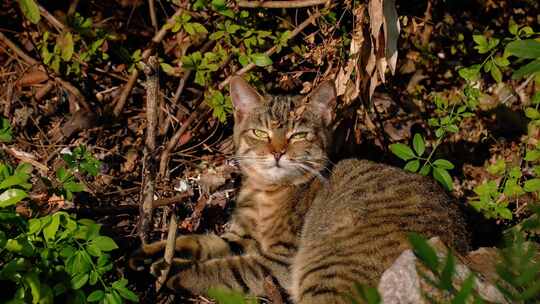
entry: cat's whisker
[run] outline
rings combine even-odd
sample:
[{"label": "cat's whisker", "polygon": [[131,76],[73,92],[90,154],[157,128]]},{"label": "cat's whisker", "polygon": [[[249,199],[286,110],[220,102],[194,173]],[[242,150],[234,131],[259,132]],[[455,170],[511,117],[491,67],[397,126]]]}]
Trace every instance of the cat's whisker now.
[{"label": "cat's whisker", "polygon": [[328,181],[328,179],[321,174],[316,170],[304,164],[300,163],[295,163],[296,168],[300,169],[313,174],[317,177],[324,183],[326,184]]}]

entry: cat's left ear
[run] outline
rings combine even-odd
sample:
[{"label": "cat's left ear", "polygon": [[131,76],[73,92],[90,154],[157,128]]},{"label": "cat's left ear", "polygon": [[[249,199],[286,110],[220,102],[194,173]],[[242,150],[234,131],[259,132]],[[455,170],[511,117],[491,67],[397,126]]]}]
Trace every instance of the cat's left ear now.
[{"label": "cat's left ear", "polygon": [[336,100],[337,96],[334,81],[328,80],[322,83],[311,92],[308,97],[309,101],[309,106],[312,112],[321,117],[326,126],[330,125],[333,119],[334,110],[336,105]]}]

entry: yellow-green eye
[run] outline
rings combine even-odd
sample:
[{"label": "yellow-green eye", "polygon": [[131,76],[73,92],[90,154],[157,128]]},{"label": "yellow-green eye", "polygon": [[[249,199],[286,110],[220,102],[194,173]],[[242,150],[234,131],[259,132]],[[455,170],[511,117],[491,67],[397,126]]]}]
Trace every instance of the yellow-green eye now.
[{"label": "yellow-green eye", "polygon": [[267,132],[257,129],[253,129],[253,134],[257,137],[263,139],[267,139],[269,136]]},{"label": "yellow-green eye", "polygon": [[293,134],[291,137],[291,139],[297,140],[301,140],[306,138],[308,134],[308,132],[300,132]]}]

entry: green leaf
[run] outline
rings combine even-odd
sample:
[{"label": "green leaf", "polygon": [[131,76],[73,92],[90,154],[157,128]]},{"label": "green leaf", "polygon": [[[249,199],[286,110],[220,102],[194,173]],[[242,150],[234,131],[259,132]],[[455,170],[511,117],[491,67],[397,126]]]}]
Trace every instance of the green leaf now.
[{"label": "green leaf", "polygon": [[23,280],[26,286],[28,286],[30,289],[32,297],[32,303],[35,304],[39,303],[41,298],[41,290],[40,281],[37,273],[32,271],[24,275]]},{"label": "green leaf", "polygon": [[223,289],[215,288],[209,288],[208,293],[209,297],[213,299],[219,304],[246,304],[245,297],[240,293],[235,291],[231,291]]},{"label": "green leaf", "polygon": [[190,35],[192,35],[192,36],[196,34],[196,31],[193,25],[193,23],[185,23],[183,27],[186,32]]},{"label": "green leaf", "polygon": [[465,67],[458,70],[458,74],[464,79],[468,81],[474,81],[478,79],[480,75],[481,64],[476,64],[469,67]]},{"label": "green leaf", "polygon": [[267,66],[272,64],[272,61],[269,56],[263,53],[256,53],[251,55],[251,58],[253,62],[256,66],[262,67]]},{"label": "green leaf", "polygon": [[98,257],[102,254],[102,252],[96,244],[92,243],[86,247],[88,253],[93,256]]},{"label": "green leaf", "polygon": [[430,173],[431,167],[429,164],[424,164],[421,168],[419,172],[419,174],[424,175],[422,176],[426,176]]},{"label": "green leaf", "polygon": [[473,35],[473,41],[479,46],[483,47],[487,47],[487,40],[485,36],[483,35]]},{"label": "green leaf", "polygon": [[128,289],[124,286],[117,286],[119,287],[114,287],[117,292],[118,290],[118,292],[122,298],[129,300],[133,302],[137,302],[139,301],[138,297],[135,293]]},{"label": "green leaf", "polygon": [[67,182],[63,185],[64,187],[64,189],[69,191],[72,192],[81,192],[86,190],[86,188],[84,184],[76,182]]},{"label": "green leaf", "polygon": [[518,40],[510,42],[506,47],[505,50],[509,53],[520,58],[535,59],[540,57],[540,42],[533,39],[528,39],[526,40]]},{"label": "green leaf", "polygon": [[466,304],[469,297],[472,293],[474,285],[474,274],[471,273],[463,283],[462,282],[461,288],[457,294],[454,297],[451,302],[451,304]]},{"label": "green leaf", "polygon": [[29,229],[28,234],[34,234],[40,231],[41,227],[41,220],[38,218],[33,218],[35,219],[30,219],[28,223],[29,223]]},{"label": "green leaf", "polygon": [[87,297],[87,301],[90,302],[95,302],[99,301],[105,297],[105,295],[104,291],[100,290],[95,290]]},{"label": "green leaf", "polygon": [[54,215],[53,215],[51,220],[43,229],[43,236],[44,234],[46,240],[53,240],[55,237],[56,233],[58,230],[60,222],[60,217],[56,214]]},{"label": "green leaf", "polygon": [[401,143],[396,143],[398,144],[393,144],[389,146],[389,147],[393,154],[395,154],[395,155],[403,160],[407,161],[413,158],[415,158],[415,155],[413,151],[410,147],[406,145]]},{"label": "green leaf", "polygon": [[499,68],[495,65],[493,65],[490,71],[490,73],[493,79],[498,83],[500,83],[502,80],[502,74]]},{"label": "green leaf", "polygon": [[87,273],[82,273],[77,275],[71,279],[71,284],[72,288],[76,290],[79,289],[84,286],[87,282],[89,278],[89,274]]},{"label": "green leaf", "polygon": [[101,274],[97,271],[91,271],[90,274],[89,280],[89,284],[93,286],[94,285],[98,282],[100,275]]},{"label": "green leaf", "polygon": [[29,175],[21,172],[21,173],[10,176],[3,180],[0,184],[0,189],[5,189],[15,185],[24,186],[29,178]]},{"label": "green leaf", "polygon": [[0,208],[8,207],[17,203],[28,196],[28,195],[25,190],[17,189],[9,189],[0,194]]},{"label": "green leaf", "polygon": [[449,173],[444,169],[436,167],[434,167],[433,170],[433,176],[436,180],[440,182],[446,190],[451,191],[453,188],[453,182],[451,177]]},{"label": "green leaf", "polygon": [[507,220],[511,220],[513,216],[511,211],[507,208],[505,207],[499,207],[501,208],[497,208],[497,212],[500,217]]},{"label": "green leaf", "polygon": [[416,256],[420,259],[422,263],[432,271],[438,274],[439,261],[436,253],[434,249],[430,246],[425,238],[420,235],[416,233],[408,233],[408,239],[411,245]]},{"label": "green leaf", "polygon": [[531,150],[527,151],[524,159],[527,161],[535,161],[539,159],[540,159],[540,150]]},{"label": "green leaf", "polygon": [[525,109],[525,116],[530,119],[535,120],[540,119],[540,112],[534,108],[530,107],[529,107]]},{"label": "green leaf", "polygon": [[418,156],[422,156],[425,151],[425,142],[422,136],[423,135],[417,134],[414,135],[413,140],[413,146],[414,150]]},{"label": "green leaf", "polygon": [[454,274],[455,268],[455,259],[452,253],[449,251],[446,258],[445,264],[441,273],[440,280],[440,287],[441,287],[445,290],[452,290],[453,286],[452,283],[452,279]]},{"label": "green leaf", "polygon": [[61,37],[58,43],[59,46],[61,50],[61,58],[65,61],[69,61],[71,58],[73,54],[74,50],[74,46],[72,34],[68,31],[66,34]]},{"label": "green leaf", "polygon": [[5,244],[6,246],[7,241],[7,237],[5,233],[1,229],[0,232],[0,248],[4,248]]},{"label": "green leaf", "polygon": [[509,23],[509,27],[508,28],[509,32],[513,35],[517,35],[518,33],[519,26],[517,25],[513,19],[510,19]]},{"label": "green leaf", "polygon": [[433,166],[443,169],[450,170],[454,168],[454,166],[450,161],[443,159],[438,159],[433,162]]},{"label": "green leaf", "polygon": [[511,65],[510,64],[509,60],[505,57],[498,56],[494,58],[494,62],[497,66],[501,67],[505,67],[509,65]]},{"label": "green leaf", "polygon": [[540,72],[540,59],[537,59],[521,67],[512,74],[512,79],[518,79],[531,74],[535,73]]},{"label": "green leaf", "polygon": [[30,242],[23,236],[25,235],[21,235],[15,239],[9,239],[6,244],[6,247],[5,247],[8,251],[18,253],[22,255],[27,257],[32,256],[34,252],[34,248]]},{"label": "green leaf", "polygon": [[224,10],[227,8],[225,0],[212,0],[211,3],[211,4],[215,10],[219,11]]},{"label": "green leaf", "polygon": [[362,299],[368,304],[378,304],[382,302],[381,297],[377,289],[373,287],[362,284],[355,284],[355,289]]},{"label": "green leaf", "polygon": [[407,162],[404,168],[406,170],[413,173],[417,172],[420,166],[420,161],[417,159],[413,160],[412,160],[408,162]]},{"label": "green leaf", "polygon": [[92,244],[96,245],[100,250],[107,252],[118,248],[118,247],[114,241],[114,240],[109,237],[105,236],[97,236],[92,242]]},{"label": "green leaf", "polygon": [[21,10],[26,18],[33,23],[36,24],[40,21],[40,14],[38,6],[34,0],[18,0],[19,5]]},{"label": "green leaf", "polygon": [[174,67],[167,63],[163,62],[164,63],[160,63],[160,66],[163,71],[168,75],[175,75],[175,71],[176,72]]},{"label": "green leaf", "polygon": [[539,190],[540,190],[540,180],[539,178],[536,178],[532,179],[525,181],[523,188],[526,192],[535,192]]}]

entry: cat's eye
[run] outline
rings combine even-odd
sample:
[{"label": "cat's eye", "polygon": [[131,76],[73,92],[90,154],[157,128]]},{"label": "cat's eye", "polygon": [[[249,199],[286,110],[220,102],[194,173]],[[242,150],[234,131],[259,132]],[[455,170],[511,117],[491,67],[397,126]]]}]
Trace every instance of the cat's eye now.
[{"label": "cat's eye", "polygon": [[267,132],[257,129],[253,129],[252,131],[254,135],[258,138],[263,139],[267,139],[269,136]]},{"label": "cat's eye", "polygon": [[290,139],[295,140],[302,140],[306,138],[308,134],[308,132],[300,132],[296,133],[293,133],[295,134],[291,135]]}]

